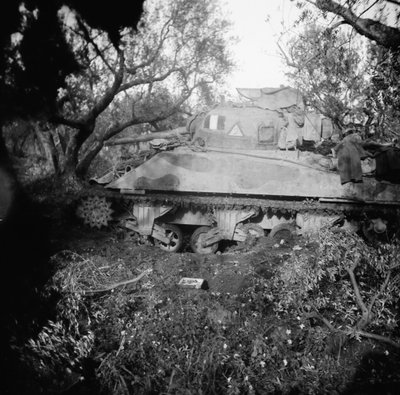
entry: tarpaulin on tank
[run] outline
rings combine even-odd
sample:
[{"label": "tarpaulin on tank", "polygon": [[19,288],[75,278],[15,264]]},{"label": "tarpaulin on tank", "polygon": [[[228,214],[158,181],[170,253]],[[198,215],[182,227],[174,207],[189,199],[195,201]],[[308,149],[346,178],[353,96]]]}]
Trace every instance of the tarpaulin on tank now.
[{"label": "tarpaulin on tank", "polygon": [[253,104],[264,109],[275,110],[288,108],[294,106],[304,109],[304,102],[302,96],[298,90],[290,87],[283,87],[279,88],[263,88],[259,89],[253,88],[237,88],[238,93],[243,97],[251,100]]},{"label": "tarpaulin on tank", "polygon": [[318,113],[309,112],[305,114],[305,119],[303,131],[303,139],[307,141],[313,141],[317,142],[323,139],[327,139],[331,137],[334,133],[332,121],[323,115]]}]

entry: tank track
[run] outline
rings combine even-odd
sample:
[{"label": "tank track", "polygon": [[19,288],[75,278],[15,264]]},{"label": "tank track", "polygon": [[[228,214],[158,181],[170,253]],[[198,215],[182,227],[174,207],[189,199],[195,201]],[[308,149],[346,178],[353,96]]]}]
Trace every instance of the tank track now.
[{"label": "tank track", "polygon": [[88,193],[91,195],[100,195],[120,203],[129,202],[146,205],[150,204],[165,205],[173,205],[177,207],[181,207],[206,210],[211,211],[214,209],[238,209],[245,210],[254,208],[258,208],[264,213],[278,214],[285,216],[294,216],[296,213],[322,215],[330,216],[339,215],[349,216],[355,218],[364,215],[372,215],[379,212],[379,215],[387,215],[400,214],[400,205],[385,205],[374,203],[367,203],[360,201],[337,203],[339,202],[321,202],[317,199],[306,198],[301,200],[297,199],[276,199],[245,196],[238,196],[212,195],[181,193],[176,194],[154,193],[150,192],[143,195],[129,194],[124,194],[117,191],[113,191],[102,188],[96,188]]}]

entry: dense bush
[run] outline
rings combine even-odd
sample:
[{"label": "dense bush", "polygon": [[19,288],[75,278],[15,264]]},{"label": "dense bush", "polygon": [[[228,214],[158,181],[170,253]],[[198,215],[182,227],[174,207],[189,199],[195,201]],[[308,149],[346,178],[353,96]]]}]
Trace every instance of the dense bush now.
[{"label": "dense bush", "polygon": [[302,253],[294,254],[283,264],[274,280],[275,293],[272,297],[275,311],[285,314],[298,314],[306,318],[318,318],[332,331],[358,338],[362,336],[378,339],[393,345],[400,335],[398,328],[400,291],[400,266],[398,259],[400,249],[397,241],[390,244],[381,244],[377,248],[369,246],[356,234],[348,232],[333,232],[327,229],[321,231],[318,238],[318,245],[313,256]]},{"label": "dense bush", "polygon": [[[74,254],[60,255],[55,259],[63,262],[51,286],[61,294],[58,320],[49,323],[36,338],[28,342],[26,353],[39,368],[37,373],[64,384],[71,372],[87,379],[95,379],[102,392],[111,394],[188,393],[221,394],[284,394],[301,393],[314,394],[342,392],[352,377],[363,352],[361,345],[367,345],[373,340],[383,341],[383,347],[374,349],[392,354],[398,338],[399,268],[396,260],[398,244],[382,245],[377,250],[367,246],[357,235],[323,230],[316,240],[293,252],[285,262],[254,275],[246,290],[239,295],[233,295],[166,287],[160,278],[157,287],[146,282],[132,289],[116,289],[106,292],[84,292],[89,289],[100,288],[106,281],[128,276],[123,264],[103,266],[101,260],[97,263]],[[94,367],[93,377],[84,376],[82,367],[89,359]]]}]

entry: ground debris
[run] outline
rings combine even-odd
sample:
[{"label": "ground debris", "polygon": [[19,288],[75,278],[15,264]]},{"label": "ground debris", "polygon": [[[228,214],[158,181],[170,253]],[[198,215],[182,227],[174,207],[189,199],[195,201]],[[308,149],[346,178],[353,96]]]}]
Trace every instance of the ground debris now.
[{"label": "ground debris", "polygon": [[178,285],[184,288],[204,289],[209,289],[207,281],[201,278],[194,278],[184,277],[179,281]]},{"label": "ground debris", "polygon": [[85,294],[109,291],[119,287],[131,285],[136,283],[141,279],[152,271],[151,267],[145,270],[133,278],[133,273],[123,262],[118,260],[112,263],[106,262],[104,258],[97,255],[93,255],[89,258],[69,250],[62,250],[52,257],[52,261],[61,266],[54,278],[54,282],[59,284],[61,289],[71,292]]}]

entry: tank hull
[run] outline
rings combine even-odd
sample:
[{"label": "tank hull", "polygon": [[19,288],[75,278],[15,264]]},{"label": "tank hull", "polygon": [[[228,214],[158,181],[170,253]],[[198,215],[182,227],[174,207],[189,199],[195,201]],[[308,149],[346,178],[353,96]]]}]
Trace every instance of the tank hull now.
[{"label": "tank hull", "polygon": [[400,205],[400,185],[380,182],[371,177],[364,177],[362,183],[355,183],[341,184],[339,175],[336,171],[330,170],[325,158],[319,155],[312,155],[298,151],[248,151],[244,152],[213,149],[206,152],[197,152],[187,148],[183,148],[172,151],[159,153],[142,165],[109,184],[107,188],[119,190],[123,193],[141,193],[145,191],[211,194],[265,196],[287,199],[292,198],[311,198],[341,200],[353,200],[371,203]]},{"label": "tank hull", "polygon": [[[191,139],[191,145],[160,152],[141,165],[105,186],[109,193],[121,194],[133,202],[131,218],[127,220],[126,226],[142,235],[151,236],[159,241],[168,250],[172,240],[179,246],[179,226],[196,226],[190,245],[199,246],[200,251],[214,250],[215,244],[222,239],[242,241],[250,234],[262,235],[265,230],[271,230],[270,235],[284,235],[288,230],[300,233],[310,233],[319,230],[323,225],[339,222],[344,226],[350,224],[356,228],[364,227],[367,233],[371,230],[383,234],[389,222],[396,218],[400,207],[400,185],[376,181],[375,177],[363,175],[362,182],[342,184],[343,174],[343,151],[338,153],[336,163],[334,157],[299,150],[307,148],[305,142],[313,142],[314,150],[323,139],[340,142],[332,123],[324,124],[322,115],[305,113],[299,93],[286,88],[275,90],[265,90],[257,103],[249,105],[225,103],[195,117],[187,124]],[[355,164],[357,178],[350,172],[350,180],[360,180],[362,171],[361,154],[353,155],[348,154],[345,161]],[[339,166],[342,173],[342,179],[338,171]],[[331,146],[334,152],[337,144]]]}]

